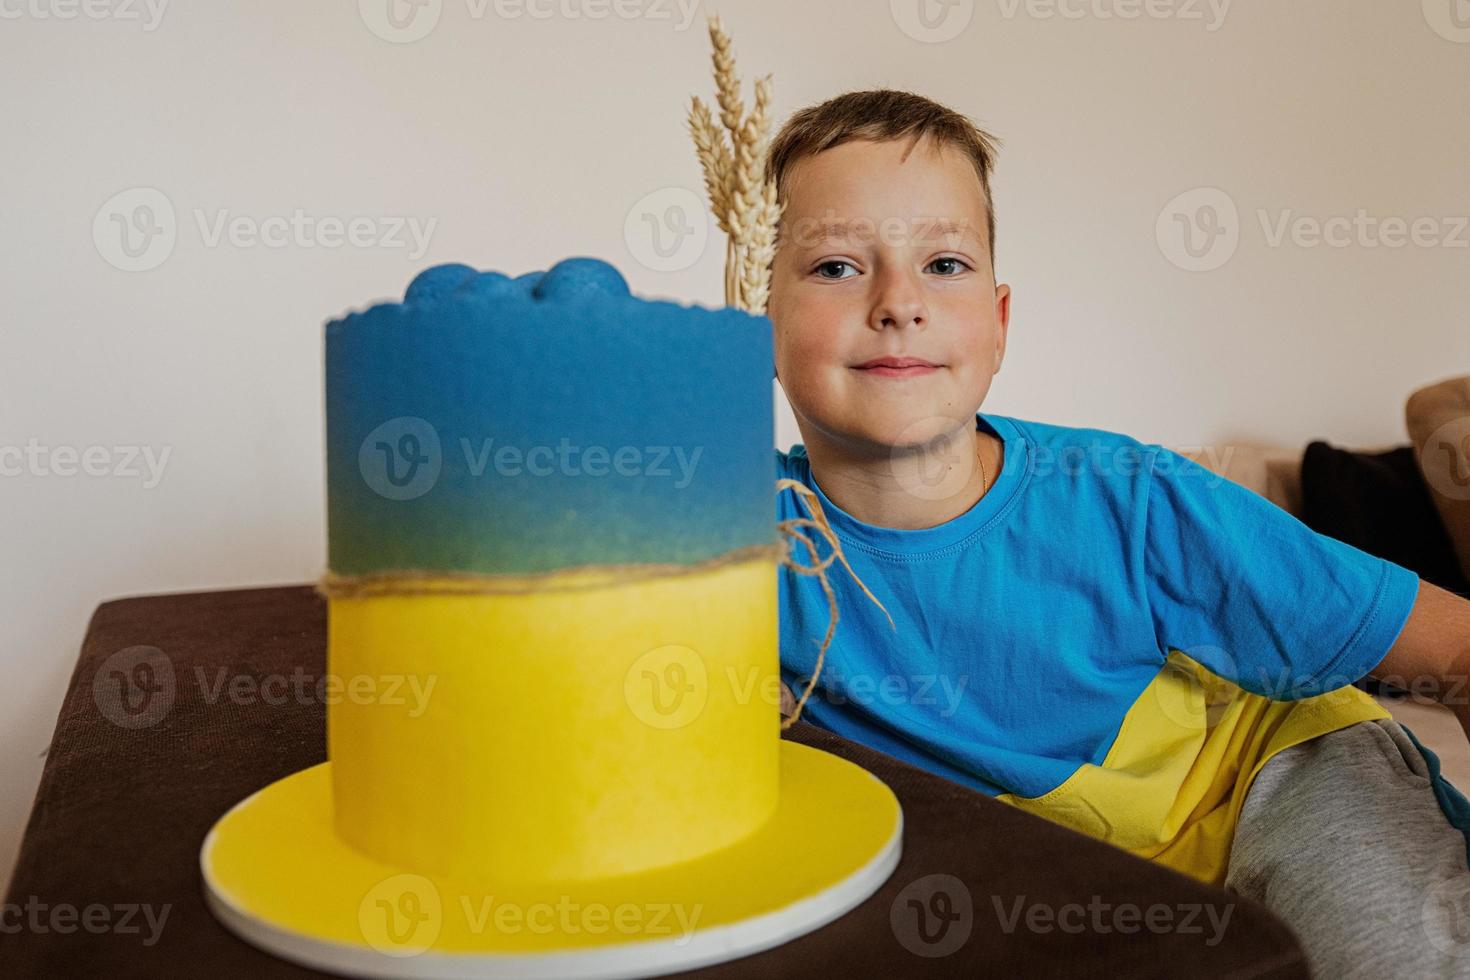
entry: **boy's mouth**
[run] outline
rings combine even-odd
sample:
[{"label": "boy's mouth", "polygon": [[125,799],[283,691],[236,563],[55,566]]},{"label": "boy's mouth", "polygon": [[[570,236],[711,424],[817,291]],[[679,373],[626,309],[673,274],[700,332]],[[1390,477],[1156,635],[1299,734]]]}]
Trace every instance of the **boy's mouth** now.
[{"label": "boy's mouth", "polygon": [[922,376],[937,370],[940,366],[921,358],[884,356],[854,366],[854,369],[866,375],[897,378]]}]

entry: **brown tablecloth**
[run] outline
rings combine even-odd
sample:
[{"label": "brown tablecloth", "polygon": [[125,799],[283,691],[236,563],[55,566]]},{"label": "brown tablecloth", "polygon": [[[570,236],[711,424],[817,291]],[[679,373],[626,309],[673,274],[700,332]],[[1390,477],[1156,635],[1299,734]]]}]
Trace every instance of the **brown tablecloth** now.
[{"label": "brown tablecloth", "polygon": [[[271,781],[325,760],[325,706],[307,692],[325,669],[325,606],[306,586],[138,597],[106,602],[94,614],[58,723],[0,924],[0,977],[295,977],[315,974],[256,950],[224,929],[204,906],[196,856],[206,831],[229,807]],[[708,978],[837,976],[996,975],[1091,977],[1309,977],[1302,952],[1285,924],[1245,898],[1209,887],[804,723],[786,736],[862,764],[892,787],[904,807],[903,861],[880,892],[834,923],[783,946],[693,974]],[[119,701],[119,669],[153,700]]]}]

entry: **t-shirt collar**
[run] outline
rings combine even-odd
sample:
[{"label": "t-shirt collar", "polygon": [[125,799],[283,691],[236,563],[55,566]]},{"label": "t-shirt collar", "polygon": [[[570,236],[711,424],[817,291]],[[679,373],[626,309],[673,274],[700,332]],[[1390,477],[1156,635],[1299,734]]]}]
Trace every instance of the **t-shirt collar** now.
[{"label": "t-shirt collar", "polygon": [[934,527],[919,529],[896,529],[865,523],[843,510],[830,500],[812,475],[810,482],[832,527],[839,537],[866,550],[911,558],[955,546],[984,529],[1004,510],[1022,482],[1027,445],[1019,430],[1009,417],[976,413],[976,427],[990,432],[1002,440],[1005,452],[1000,474],[988,472],[989,487],[984,495],[967,511]]}]

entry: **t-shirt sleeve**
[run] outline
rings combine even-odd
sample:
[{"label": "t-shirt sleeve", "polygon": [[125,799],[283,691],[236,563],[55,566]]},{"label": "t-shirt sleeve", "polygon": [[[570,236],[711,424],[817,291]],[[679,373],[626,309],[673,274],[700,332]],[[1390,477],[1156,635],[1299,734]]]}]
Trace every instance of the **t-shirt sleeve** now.
[{"label": "t-shirt sleeve", "polygon": [[1154,446],[1149,469],[1144,564],[1148,603],[1162,654],[1177,648],[1213,672],[1249,691],[1277,700],[1295,700],[1340,688],[1366,675],[1383,659],[1405,625],[1417,596],[1419,577],[1408,569],[1321,534],[1260,495],[1163,446]]}]

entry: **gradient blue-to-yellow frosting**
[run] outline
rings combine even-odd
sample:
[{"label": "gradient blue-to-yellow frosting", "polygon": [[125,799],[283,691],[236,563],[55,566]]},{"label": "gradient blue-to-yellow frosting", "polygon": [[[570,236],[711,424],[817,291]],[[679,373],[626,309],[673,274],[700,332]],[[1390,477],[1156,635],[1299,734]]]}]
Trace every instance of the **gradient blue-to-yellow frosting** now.
[{"label": "gradient blue-to-yellow frosting", "polygon": [[325,370],[329,569],[338,576],[419,571],[498,574],[540,573],[586,565],[699,562],[745,546],[774,544],[778,539],[773,517],[772,335],[769,319],[732,309],[713,309],[634,297],[616,268],[594,258],[573,258],[516,278],[454,264],[431,268],[414,279],[402,302],[383,303],[326,324]]}]

